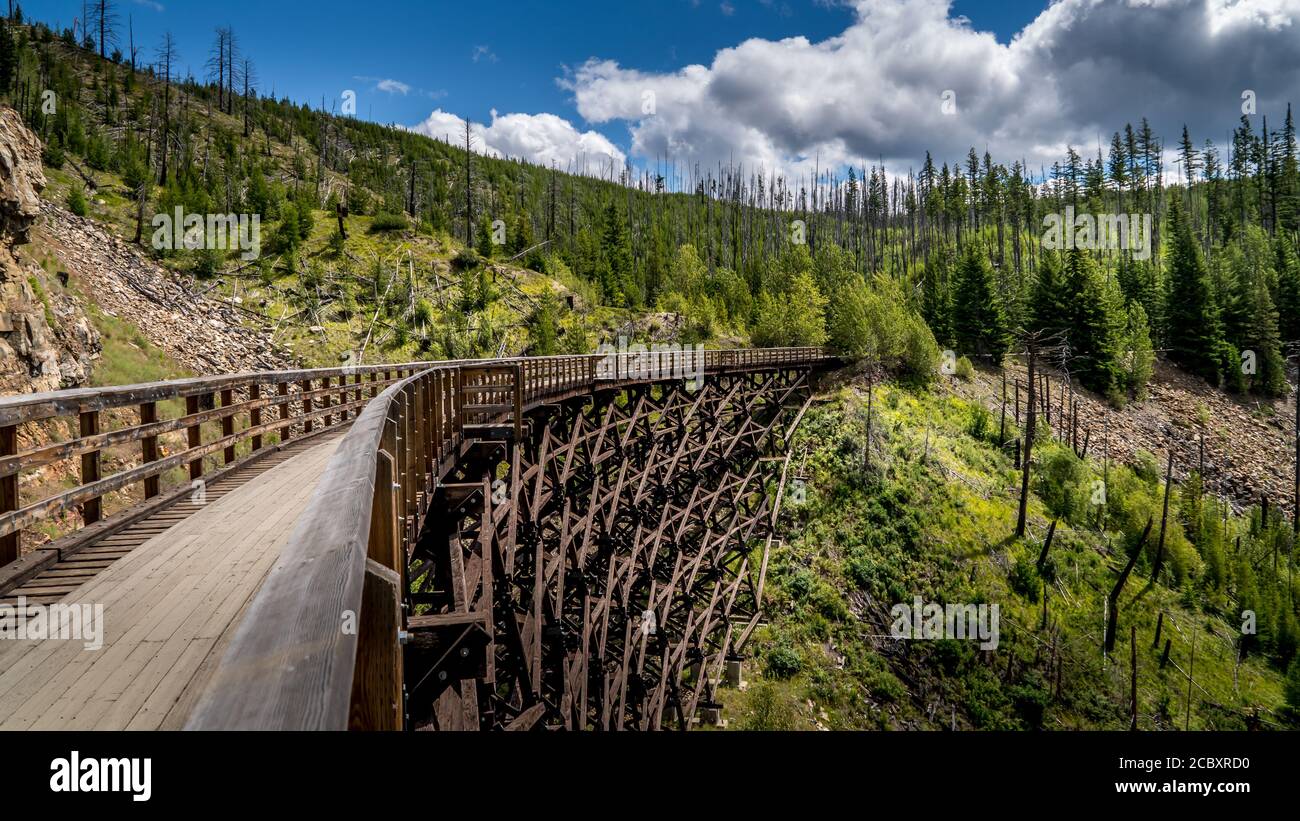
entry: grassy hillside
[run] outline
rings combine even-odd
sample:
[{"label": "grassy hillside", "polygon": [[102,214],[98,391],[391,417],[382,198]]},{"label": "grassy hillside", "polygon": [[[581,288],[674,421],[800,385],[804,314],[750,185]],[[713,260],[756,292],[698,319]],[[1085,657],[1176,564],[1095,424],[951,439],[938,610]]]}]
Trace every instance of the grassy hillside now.
[{"label": "grassy hillside", "polygon": [[[1188,486],[1173,488],[1165,567],[1157,584],[1149,582],[1162,500],[1160,472],[1149,458],[1139,471],[1111,465],[1104,533],[1092,492],[1105,467],[1095,460],[1082,461],[1044,432],[1038,454],[1028,538],[1014,539],[1019,483],[1012,456],[997,446],[999,421],[982,407],[958,399],[941,386],[930,393],[893,385],[877,386],[873,405],[872,466],[866,467],[866,387],[858,384],[840,388],[807,415],[797,439],[794,463],[806,485],[805,502],[786,507],[784,544],[775,549],[768,577],[767,626],[758,633],[746,691],[722,690],[734,726],[825,728],[1127,729],[1130,721],[1130,629],[1136,627],[1140,729],[1211,729],[1274,728],[1288,725],[1284,672],[1296,653],[1296,625],[1290,604],[1297,592],[1289,561],[1289,527],[1275,518],[1262,525],[1258,509],[1222,522],[1222,512]],[[974,641],[892,639],[890,608],[918,597],[927,602],[1000,604],[1000,643],[996,650],[981,650]],[[1122,593],[1115,650],[1103,658],[1105,601],[1148,516],[1155,516],[1154,531]],[[1043,571],[1035,567],[1050,521],[1060,521]],[[1259,633],[1243,637],[1241,610],[1257,612]],[[1163,613],[1161,644],[1153,647],[1156,624]],[[1167,664],[1160,663],[1166,638],[1172,644]],[[1190,718],[1187,714],[1189,669],[1192,674]],[[1273,571],[1273,546],[1282,548]]]}]

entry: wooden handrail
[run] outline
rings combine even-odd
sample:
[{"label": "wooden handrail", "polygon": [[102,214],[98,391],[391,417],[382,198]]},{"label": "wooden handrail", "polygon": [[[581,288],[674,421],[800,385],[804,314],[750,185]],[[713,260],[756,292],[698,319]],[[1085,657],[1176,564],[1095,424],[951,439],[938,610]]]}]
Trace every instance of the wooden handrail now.
[{"label": "wooden handrail", "polygon": [[[416,542],[433,491],[470,435],[512,429],[518,438],[523,416],[529,409],[561,397],[592,393],[602,385],[597,374],[602,355],[442,363],[396,382],[365,407],[338,448],[283,551],[240,624],[228,650],[189,721],[188,729],[400,729],[402,724],[401,651],[397,632],[405,625],[400,606],[407,584],[405,562]],[[816,365],[834,359],[818,348],[706,352],[702,356],[705,373]],[[631,376],[628,359],[614,369],[628,381],[669,381],[673,374]],[[349,618],[357,628],[350,632],[340,628]]]},{"label": "wooden handrail", "polygon": [[[391,453],[396,431],[426,430],[415,414],[415,398],[439,372],[432,368],[392,385],[366,406],[340,444],[285,547],[240,624],[227,653],[187,723],[190,729],[341,729],[349,726],[356,659],[387,648],[393,652],[378,661],[384,664],[400,664],[394,615],[382,602],[399,602],[400,558],[406,539],[398,540],[399,499],[410,498],[411,467],[426,486],[431,478],[417,465],[394,470]],[[388,540],[382,564],[370,558],[374,540]],[[389,711],[381,726],[400,725],[400,713]],[[374,618],[385,615],[392,630],[375,631]],[[366,637],[370,644],[359,654],[359,637]],[[400,711],[400,676],[394,696]],[[346,629],[349,615],[355,629]],[[374,519],[376,509],[385,515]]]},{"label": "wooden handrail", "polygon": [[[83,525],[116,523],[117,510],[104,510],[103,497],[142,485],[145,504],[125,507],[137,518],[149,512],[151,500],[160,506],[175,500],[163,493],[162,477],[171,470],[188,467],[189,481],[203,479],[206,459],[219,453],[221,464],[233,464],[246,443],[253,457],[274,445],[351,421],[378,392],[417,373],[437,369],[448,373],[436,387],[429,385],[424,400],[443,427],[444,440],[466,423],[462,413],[449,414],[445,394],[453,391],[452,380],[477,396],[468,412],[479,422],[512,422],[517,432],[523,412],[541,403],[590,392],[598,382],[659,381],[693,373],[701,366],[706,374],[823,361],[828,355],[816,348],[703,351],[690,348],[665,352],[652,347],[648,351],[535,358],[389,364],[222,375],[116,387],[61,391],[0,398],[0,569],[20,558],[23,534],[51,518],[80,509]],[[21,473],[67,459],[81,459],[81,481],[77,486],[34,499],[22,499]],[[69,439],[19,448],[19,426],[65,417],[78,433]],[[184,400],[184,411],[174,418],[160,419],[158,402]],[[169,450],[160,443],[160,436],[184,433],[184,447]],[[139,444],[134,457],[123,458],[110,449]],[[466,388],[464,373],[490,373],[493,385],[476,376]],[[220,434],[205,443],[204,427],[219,424]],[[0,573],[0,592],[18,580]],[[51,547],[71,548],[61,540]]]}]

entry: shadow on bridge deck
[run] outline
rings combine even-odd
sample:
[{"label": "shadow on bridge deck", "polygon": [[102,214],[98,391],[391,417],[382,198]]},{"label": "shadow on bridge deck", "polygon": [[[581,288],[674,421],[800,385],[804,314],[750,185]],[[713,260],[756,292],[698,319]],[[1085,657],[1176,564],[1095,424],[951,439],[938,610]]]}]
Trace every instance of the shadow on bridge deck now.
[{"label": "shadow on bridge deck", "polygon": [[[284,460],[263,471],[242,471],[231,479],[236,486],[145,541],[58,600],[60,604],[102,605],[102,647],[87,650],[83,640],[0,641],[0,729],[178,729],[182,727],[246,608],[282,550],[338,444],[339,435],[332,433],[287,447]],[[48,595],[28,597],[28,606],[54,600]],[[178,518],[165,512],[156,521],[167,523]]]}]

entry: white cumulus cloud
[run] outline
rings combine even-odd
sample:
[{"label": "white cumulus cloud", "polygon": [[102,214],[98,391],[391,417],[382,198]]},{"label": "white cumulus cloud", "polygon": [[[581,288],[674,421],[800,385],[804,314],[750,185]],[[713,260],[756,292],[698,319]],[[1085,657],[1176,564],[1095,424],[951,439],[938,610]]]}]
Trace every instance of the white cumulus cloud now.
[{"label": "white cumulus cloud", "polygon": [[[515,113],[500,115],[493,110],[491,123],[472,123],[470,131],[474,150],[485,155],[521,159],[537,164],[597,175],[605,174],[611,166],[616,173],[624,167],[626,155],[607,138],[595,131],[580,132],[569,121],[550,113],[531,114]],[[446,139],[453,144],[464,144],[465,122],[463,118],[439,108],[410,130],[439,140]]]},{"label": "white cumulus cloud", "polygon": [[[847,163],[919,164],[928,148],[938,161],[963,158],[970,147],[1006,162],[1024,158],[1032,170],[1060,158],[1069,143],[1088,156],[1117,129],[1146,115],[1158,133],[1175,140],[1185,120],[1198,143],[1209,137],[1221,143],[1240,115],[1242,91],[1256,92],[1259,112],[1279,125],[1288,96],[1300,96],[1300,0],[1056,0],[1007,44],[953,16],[948,0],[856,0],[854,21],[843,33],[818,42],[798,36],[780,40],[751,39],[716,53],[709,65],[690,65],[671,72],[642,72],[607,59],[589,59],[560,82],[572,92],[579,114],[590,123],[626,122],[633,157],[705,164],[734,161],[795,174]],[[956,106],[943,107],[946,91]]]}]

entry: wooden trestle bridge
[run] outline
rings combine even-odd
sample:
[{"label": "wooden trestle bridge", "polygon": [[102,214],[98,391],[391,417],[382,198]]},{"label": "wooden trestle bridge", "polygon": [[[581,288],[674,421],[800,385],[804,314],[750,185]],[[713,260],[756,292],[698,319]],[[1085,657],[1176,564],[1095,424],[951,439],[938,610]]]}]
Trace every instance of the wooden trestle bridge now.
[{"label": "wooden trestle bridge", "polygon": [[788,441],[811,400],[813,373],[836,362],[818,349],[767,349],[422,363],[243,374],[0,398],[0,620],[18,621],[74,605],[103,606],[99,644],[63,639],[0,641],[0,728],[343,729],[684,729],[717,711],[715,688],[727,665],[739,661],[758,622],[771,535],[789,462]]}]

